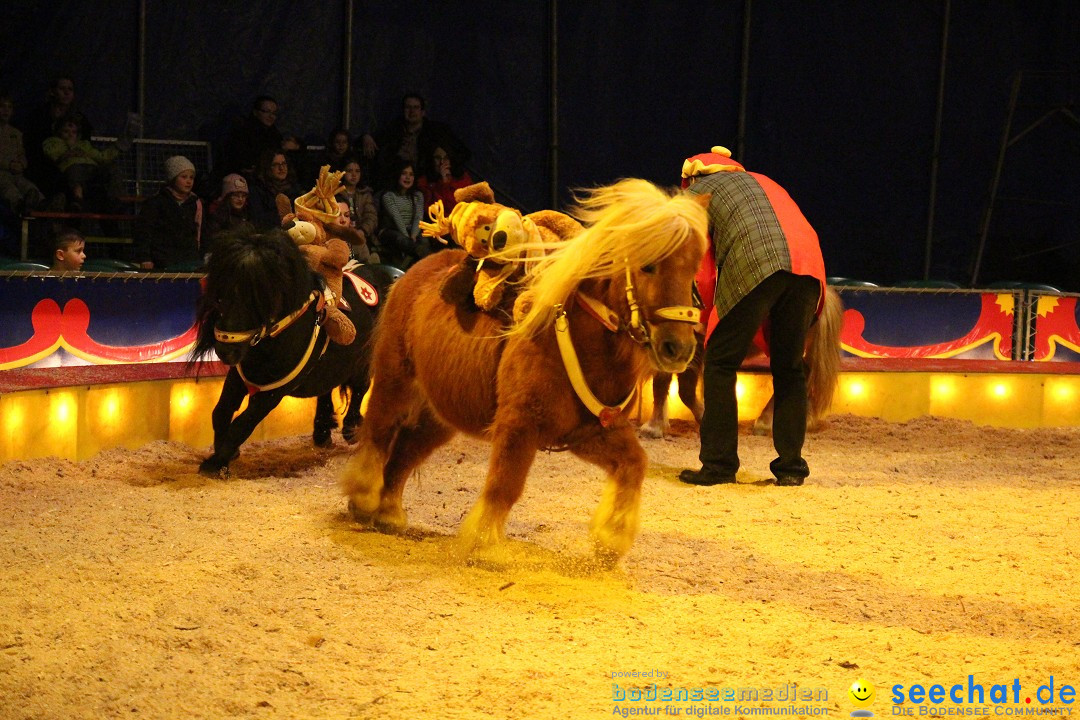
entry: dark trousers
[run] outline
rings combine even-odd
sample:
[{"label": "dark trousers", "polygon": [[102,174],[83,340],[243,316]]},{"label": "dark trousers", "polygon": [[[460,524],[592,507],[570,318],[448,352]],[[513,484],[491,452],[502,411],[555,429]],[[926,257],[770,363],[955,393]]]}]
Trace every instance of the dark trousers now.
[{"label": "dark trousers", "polygon": [[415,240],[393,228],[385,228],[378,233],[378,243],[377,250],[381,260],[404,269],[418,260],[432,253],[432,247],[429,238],[421,236]]},{"label": "dark trousers", "polygon": [[769,466],[774,475],[806,478],[810,471],[801,454],[806,430],[807,399],[806,376],[803,354],[807,332],[814,318],[821,287],[816,279],[779,271],[767,278],[740,301],[721,319],[708,340],[704,366],[704,414],[702,419],[700,459],[704,469],[725,475],[734,475],[739,468],[738,445],[738,410],[736,392],[737,371],[748,353],[756,333],[765,320],[769,320],[770,367],[773,378],[774,405],[773,440],[778,456]]}]

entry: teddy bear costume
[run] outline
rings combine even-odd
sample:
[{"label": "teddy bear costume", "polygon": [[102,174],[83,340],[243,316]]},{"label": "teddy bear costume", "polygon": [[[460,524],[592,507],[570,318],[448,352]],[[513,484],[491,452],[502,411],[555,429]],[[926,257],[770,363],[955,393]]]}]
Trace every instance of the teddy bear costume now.
[{"label": "teddy bear costume", "polygon": [[458,287],[464,285],[471,289],[472,301],[478,309],[489,312],[502,306],[507,287],[524,274],[524,261],[531,249],[514,254],[514,247],[527,245],[534,249],[540,243],[572,237],[583,228],[573,217],[556,211],[544,210],[523,216],[518,210],[496,203],[493,192],[486,181],[455,190],[454,196],[457,203],[449,216],[444,215],[441,199],[430,207],[432,222],[419,223],[424,235],[442,240],[446,234],[470,256],[447,280],[444,287]]},{"label": "teddy bear costume", "polygon": [[325,324],[330,340],[341,345],[349,345],[355,340],[356,332],[354,323],[341,311],[343,274],[350,257],[350,245],[362,245],[366,241],[355,229],[340,223],[341,213],[335,196],[344,189],[341,180],[343,172],[330,172],[329,165],[321,166],[315,187],[290,205],[289,199],[283,195],[277,196],[277,206],[282,219],[282,226],[304,255],[310,268],[322,276],[326,285],[327,295]]}]

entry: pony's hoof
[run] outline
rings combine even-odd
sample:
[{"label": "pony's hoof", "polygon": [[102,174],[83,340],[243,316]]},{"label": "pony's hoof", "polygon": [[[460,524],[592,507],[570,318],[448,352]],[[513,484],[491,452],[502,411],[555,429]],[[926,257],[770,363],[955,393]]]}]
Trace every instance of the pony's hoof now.
[{"label": "pony's hoof", "polygon": [[764,423],[759,421],[754,424],[752,429],[752,433],[757,436],[772,436],[772,430],[771,423]]},{"label": "pony's hoof", "polygon": [[347,512],[354,522],[370,526],[374,524],[375,512],[366,511],[357,504],[354,499],[350,499],[347,504]]},{"label": "pony's hoof", "polygon": [[399,508],[389,509],[381,508],[373,517],[374,526],[379,532],[397,535],[405,533],[408,526],[407,519],[407,515],[403,509]]},{"label": "pony's hoof", "polygon": [[342,430],[342,435],[344,439],[349,445],[353,445],[359,443],[362,421],[354,424],[348,423],[344,424]]},{"label": "pony's hoof", "polygon": [[633,536],[626,533],[612,532],[607,528],[594,530],[592,536],[593,550],[598,563],[602,566],[610,568],[617,564],[620,559],[626,555],[633,543]]},{"label": "pony's hoof", "polygon": [[611,548],[603,546],[598,543],[594,545],[594,555],[596,564],[600,570],[610,570],[617,566],[622,554]]},{"label": "pony's hoof", "polygon": [[665,433],[665,428],[662,426],[658,426],[651,423],[640,426],[639,433],[642,437],[656,439],[660,439],[664,437]]},{"label": "pony's hoof", "polygon": [[228,465],[221,465],[212,458],[208,458],[199,465],[198,473],[205,477],[224,479],[228,479],[230,475]]},{"label": "pony's hoof", "polygon": [[314,430],[312,435],[313,443],[316,447],[325,448],[332,446],[331,432],[330,428],[318,428]]}]

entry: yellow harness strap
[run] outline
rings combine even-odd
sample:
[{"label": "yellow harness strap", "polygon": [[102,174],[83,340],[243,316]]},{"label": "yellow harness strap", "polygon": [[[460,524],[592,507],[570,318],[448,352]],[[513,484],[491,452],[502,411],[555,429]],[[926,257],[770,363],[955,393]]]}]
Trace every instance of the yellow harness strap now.
[{"label": "yellow harness strap", "polygon": [[[255,384],[249,381],[244,374],[241,365],[236,366],[239,375],[249,389],[249,394],[259,391],[273,390],[282,387],[296,378],[300,373],[312,355],[319,334],[320,324],[316,323],[313,328],[312,335],[304,354],[290,373],[277,381],[262,385]],[[324,341],[320,356],[325,352],[329,339],[327,335]]]},{"label": "yellow harness strap", "polygon": [[635,389],[617,406],[604,405],[592,392],[582,371],[570,334],[569,322],[564,307],[560,304],[555,306],[556,313],[555,322],[556,338],[562,360],[572,387],[580,400],[591,413],[598,417],[602,426],[607,427],[616,420],[634,396]]}]

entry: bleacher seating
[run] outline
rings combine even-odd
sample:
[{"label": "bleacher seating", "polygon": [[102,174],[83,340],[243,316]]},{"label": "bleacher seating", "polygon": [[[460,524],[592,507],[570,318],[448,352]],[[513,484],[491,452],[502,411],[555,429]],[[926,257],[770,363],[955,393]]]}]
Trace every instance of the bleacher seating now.
[{"label": "bleacher seating", "polygon": [[0,265],[0,271],[49,271],[49,266],[44,264],[30,261],[10,261]]},{"label": "bleacher seating", "polygon": [[84,264],[82,268],[83,272],[138,272],[140,268],[136,265],[127,261],[105,258],[89,258]]},{"label": "bleacher seating", "polygon": [[[25,262],[29,259],[36,244],[34,235],[42,237],[35,221],[46,220],[75,223],[88,220],[93,226],[83,228],[87,244],[97,255],[107,252],[107,245],[130,245],[132,241],[132,223],[137,215],[137,207],[142,200],[157,193],[164,183],[164,160],[175,155],[183,155],[192,161],[198,173],[209,173],[212,166],[210,142],[140,138],[133,140],[130,149],[120,153],[115,161],[119,170],[124,194],[120,199],[131,208],[131,212],[115,214],[34,211],[21,218],[20,258]],[[113,146],[117,138],[104,136],[93,136],[90,141],[100,149]],[[102,222],[112,227],[110,233],[103,232]]]},{"label": "bleacher seating", "polygon": [[[145,198],[156,194],[165,181],[164,172],[164,163],[167,158],[177,155],[182,155],[188,158],[194,165],[198,174],[208,174],[212,167],[211,144],[204,141],[186,141],[180,140],[139,138],[133,140],[131,149],[120,154],[115,161],[123,179],[125,193],[134,198]],[[102,148],[112,146],[117,138],[102,136],[95,136],[90,139],[95,146]]]},{"label": "bleacher seating", "polygon": [[826,280],[827,285],[836,286],[863,287],[878,287],[877,284],[867,281],[837,276],[827,277]]},{"label": "bleacher seating", "polygon": [[131,231],[131,224],[136,218],[136,214],[73,213],[67,212],[35,211],[22,216],[21,222],[20,258],[24,261],[28,260],[31,254],[32,239],[31,235],[37,221],[54,221],[67,222],[89,220],[98,223],[98,228],[102,222],[116,224],[117,231],[115,235],[84,234],[88,246],[113,244],[128,245],[132,244]]}]

